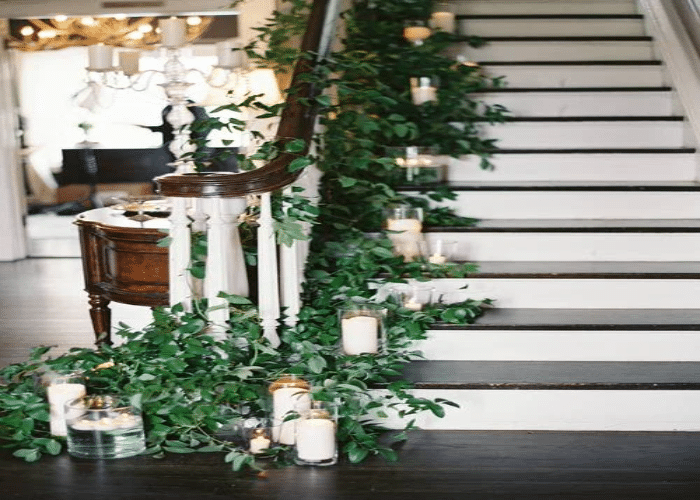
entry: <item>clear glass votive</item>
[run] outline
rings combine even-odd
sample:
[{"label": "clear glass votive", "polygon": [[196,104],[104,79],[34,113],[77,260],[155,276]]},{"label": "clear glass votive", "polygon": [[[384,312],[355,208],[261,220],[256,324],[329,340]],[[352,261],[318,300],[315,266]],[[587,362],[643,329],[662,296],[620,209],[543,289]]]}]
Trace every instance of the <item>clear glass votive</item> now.
[{"label": "clear glass votive", "polygon": [[270,419],[266,418],[252,418],[246,420],[244,424],[245,441],[250,453],[256,455],[264,452],[270,448],[272,443],[272,431]]},{"label": "clear glass votive", "polygon": [[410,146],[406,147],[397,147],[388,149],[388,154],[395,158],[396,165],[402,169],[402,181],[416,184],[444,182],[446,178],[447,162],[445,158],[438,155],[438,148],[431,146]]},{"label": "clear glass votive", "polygon": [[273,415],[272,420],[272,441],[280,444],[291,445],[295,444],[295,431],[296,421],[293,417],[308,409],[311,403],[310,392],[310,384],[296,375],[286,374],[270,384],[269,391],[272,396]]},{"label": "clear glass votive", "polygon": [[439,79],[435,77],[422,76],[420,77],[412,77],[410,80],[411,95],[413,104],[418,106],[427,102],[432,102],[437,101],[437,91],[439,87]]},{"label": "clear glass votive", "polygon": [[377,304],[351,304],[339,309],[339,320],[341,331],[341,348],[343,353],[347,355],[356,355],[381,352],[384,345],[384,319],[386,315],[386,309]]},{"label": "clear glass votive", "polygon": [[416,19],[412,20],[407,20],[404,24],[403,35],[406,40],[417,46],[423,45],[424,40],[431,36],[432,32],[428,26],[426,21],[422,19]]},{"label": "clear glass votive", "polygon": [[451,262],[457,257],[459,245],[458,241],[439,238],[427,240],[424,245],[424,258],[431,264],[439,265]]},{"label": "clear glass votive", "polygon": [[435,287],[425,284],[413,284],[407,283],[405,284],[393,284],[390,289],[390,293],[398,305],[407,309],[414,311],[420,311],[426,306],[432,303],[435,299]]},{"label": "clear glass votive", "polygon": [[296,431],[295,463],[299,465],[329,466],[337,463],[338,452],[336,439],[337,419],[337,407],[331,403],[314,401],[309,409],[301,413],[297,424]]},{"label": "clear glass votive", "polygon": [[139,409],[127,403],[116,396],[86,396],[72,400],[65,405],[67,429],[67,443],[68,453],[72,456],[81,458],[102,459],[112,459],[130,457],[142,453],[145,449],[145,436],[142,418]]},{"label": "clear glass votive", "polygon": [[50,429],[51,435],[58,436],[67,436],[67,431],[65,417],[65,404],[68,402],[86,395],[86,390],[83,375],[76,373],[65,374],[49,373],[44,376],[44,383],[46,384],[46,392],[50,410]]},{"label": "clear glass votive", "polygon": [[385,209],[386,228],[389,232],[388,237],[392,242],[395,254],[403,257],[405,261],[415,260],[420,257],[422,241],[422,209],[409,206],[410,205],[395,205]]}]

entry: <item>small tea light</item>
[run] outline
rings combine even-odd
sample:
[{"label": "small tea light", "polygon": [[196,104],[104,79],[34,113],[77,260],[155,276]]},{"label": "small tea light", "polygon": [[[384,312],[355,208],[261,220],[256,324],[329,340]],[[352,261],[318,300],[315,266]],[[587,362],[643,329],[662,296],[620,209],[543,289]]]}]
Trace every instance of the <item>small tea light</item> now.
[{"label": "small tea light", "polygon": [[251,454],[259,454],[265,451],[269,448],[271,444],[271,440],[266,430],[267,429],[253,429],[251,438],[249,444],[249,450]]},{"label": "small tea light", "polygon": [[411,86],[411,93],[412,101],[416,106],[429,102],[437,101],[437,92],[438,86],[436,78],[426,77],[415,77],[410,80]]},{"label": "small tea light", "polygon": [[392,242],[396,254],[402,256],[405,261],[414,260],[420,256],[420,252],[422,241],[422,209],[411,207],[407,205],[399,205],[385,209],[386,221],[386,228],[389,232],[388,237]]},{"label": "small tea light", "polygon": [[406,147],[393,147],[387,148],[388,155],[394,157],[396,165],[405,171],[405,180],[410,183],[415,180],[422,183],[437,182],[443,182],[446,176],[447,162],[444,157],[438,156],[438,148],[433,146],[408,146]]},{"label": "small tea light", "polygon": [[431,36],[432,33],[430,29],[423,20],[412,20],[404,27],[403,34],[404,38],[415,45],[418,46],[422,45],[424,40]]},{"label": "small tea light", "polygon": [[284,375],[270,385],[269,391],[272,395],[273,401],[273,405],[272,440],[281,444],[292,445],[295,443],[295,432],[296,420],[291,420],[285,421],[286,417],[305,410],[309,408],[311,401],[309,392],[310,388],[309,383],[295,375]]},{"label": "small tea light", "polygon": [[428,262],[432,264],[439,265],[447,263],[457,254],[458,242],[453,240],[446,240],[439,238],[428,242],[426,251]]},{"label": "small tea light", "polygon": [[386,311],[379,306],[372,304],[359,304],[347,306],[339,311],[339,315],[341,328],[341,337],[342,351],[347,355],[357,355],[369,353],[377,353],[380,349],[383,338],[383,321]]},{"label": "small tea light", "polygon": [[433,29],[443,31],[449,33],[454,33],[456,26],[456,19],[450,3],[446,2],[437,3],[429,21],[429,26]]},{"label": "small tea light", "polygon": [[65,417],[65,404],[77,398],[85,397],[86,393],[86,389],[82,382],[82,378],[74,373],[70,375],[57,375],[52,378],[47,388],[47,397],[50,409],[50,431],[53,436],[67,436],[67,429]]},{"label": "small tea light", "polygon": [[337,426],[337,413],[333,405],[323,402],[313,402],[309,409],[301,413],[296,430],[296,453],[295,462],[299,465],[310,465],[323,466],[336,464],[337,460],[336,430]]},{"label": "small tea light", "polygon": [[394,298],[395,302],[404,308],[414,311],[421,311],[424,307],[433,302],[435,290],[432,286],[413,283],[407,284],[394,284],[389,288],[389,292]]}]

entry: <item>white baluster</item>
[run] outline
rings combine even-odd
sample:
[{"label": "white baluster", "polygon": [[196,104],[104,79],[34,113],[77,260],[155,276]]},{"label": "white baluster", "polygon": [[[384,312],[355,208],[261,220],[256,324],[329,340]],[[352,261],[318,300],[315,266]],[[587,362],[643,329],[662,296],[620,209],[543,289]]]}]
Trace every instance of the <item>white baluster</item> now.
[{"label": "white baluster", "polygon": [[189,219],[187,215],[187,198],[174,197],[170,199],[172,206],[172,211],[169,218],[171,243],[169,250],[169,293],[171,306],[182,302],[186,310],[191,310],[191,295],[189,273],[191,250]]},{"label": "white baluster", "polygon": [[225,250],[229,264],[225,291],[232,294],[244,296],[248,297],[249,293],[248,281],[243,250],[238,229],[238,217],[246,209],[246,202],[245,198],[225,198],[223,201],[223,207],[222,216],[224,220],[224,224],[223,228],[224,232],[223,239],[225,243]]},{"label": "white baluster", "polygon": [[279,304],[278,271],[277,265],[276,244],[274,235],[270,193],[262,193],[261,198],[261,203],[258,233],[258,265],[259,309],[264,335],[275,347],[279,345],[280,341],[276,331],[280,313]]},{"label": "white baluster", "polygon": [[[299,257],[299,244],[298,240],[294,240],[291,246],[282,245],[280,249],[280,268],[281,266],[280,282],[282,301],[286,313],[285,324],[292,326],[296,325],[301,305],[301,287],[302,277],[301,265]],[[291,187],[287,187],[284,192],[286,196],[292,196],[292,191]],[[285,205],[284,210],[288,210],[289,206]]]},{"label": "white baluster", "polygon": [[207,254],[206,273],[204,283],[204,289],[208,303],[208,318],[211,322],[209,333],[217,340],[225,340],[226,323],[230,317],[226,299],[218,296],[219,292],[227,290],[226,283],[229,273],[228,269],[229,261],[225,247],[227,243],[224,238],[224,227],[223,206],[224,200],[219,197],[206,200],[209,215],[207,233]]},{"label": "white baluster", "polygon": [[[206,233],[207,216],[204,208],[205,200],[200,198],[191,198],[190,201],[189,214],[192,220],[191,229],[193,233]],[[204,297],[204,287],[203,280],[195,277],[191,276],[191,287],[193,295],[196,299],[200,299]]]}]

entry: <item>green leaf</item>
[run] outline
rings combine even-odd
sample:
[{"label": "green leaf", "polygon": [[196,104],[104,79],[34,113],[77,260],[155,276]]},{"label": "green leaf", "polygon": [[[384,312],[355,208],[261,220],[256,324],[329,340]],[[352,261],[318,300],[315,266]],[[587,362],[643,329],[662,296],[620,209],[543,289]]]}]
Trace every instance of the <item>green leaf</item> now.
[{"label": "green leaf", "polygon": [[304,139],[295,139],[286,143],[284,148],[286,152],[293,153],[301,153],[306,148],[306,143]]},{"label": "green leaf", "polygon": [[311,159],[307,157],[302,157],[294,159],[289,165],[287,169],[291,172],[295,172],[303,169],[308,166],[312,163]]}]

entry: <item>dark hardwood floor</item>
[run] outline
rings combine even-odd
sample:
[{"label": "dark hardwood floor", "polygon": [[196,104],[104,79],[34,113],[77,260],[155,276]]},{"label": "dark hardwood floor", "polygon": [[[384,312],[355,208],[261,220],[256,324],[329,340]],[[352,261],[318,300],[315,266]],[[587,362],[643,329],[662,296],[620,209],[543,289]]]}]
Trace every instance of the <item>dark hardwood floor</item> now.
[{"label": "dark hardwood floor", "polygon": [[[97,499],[203,499],[226,498],[267,499],[360,499],[401,500],[561,498],[566,499],[700,499],[700,433],[546,432],[506,431],[418,431],[399,451],[399,463],[389,463],[374,457],[360,466],[344,463],[328,468],[292,467],[267,471],[265,478],[231,471],[220,454],[171,455],[162,460],[142,457],[110,461],[89,461],[66,456],[46,457],[31,465],[12,457],[10,451],[0,450],[0,499],[92,500]],[[62,349],[92,345],[93,339],[79,259],[32,259],[11,263],[0,263],[0,366],[24,359],[30,347],[41,344],[56,344]]]}]

